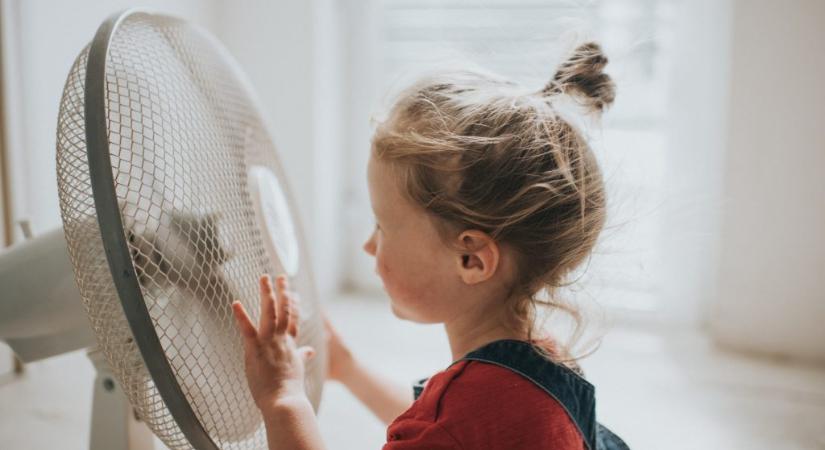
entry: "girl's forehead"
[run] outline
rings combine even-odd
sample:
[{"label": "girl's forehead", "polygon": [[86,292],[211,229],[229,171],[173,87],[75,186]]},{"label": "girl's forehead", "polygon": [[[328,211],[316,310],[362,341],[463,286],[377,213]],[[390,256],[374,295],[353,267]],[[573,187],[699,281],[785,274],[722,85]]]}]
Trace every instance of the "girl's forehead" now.
[{"label": "girl's forehead", "polygon": [[407,206],[407,199],[403,196],[399,186],[400,176],[399,171],[392,164],[376,159],[371,155],[368,167],[368,179],[371,201],[376,213],[391,212],[395,213],[402,212]]},{"label": "girl's forehead", "polygon": [[391,196],[394,192],[394,187],[389,165],[371,156],[368,165],[368,183],[371,194],[371,198],[375,207],[387,203],[391,203]]}]

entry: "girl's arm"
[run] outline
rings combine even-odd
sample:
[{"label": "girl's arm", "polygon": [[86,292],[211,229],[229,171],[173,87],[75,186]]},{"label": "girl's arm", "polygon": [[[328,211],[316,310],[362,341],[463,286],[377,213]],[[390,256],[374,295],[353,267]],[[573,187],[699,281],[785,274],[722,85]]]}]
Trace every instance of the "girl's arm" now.
[{"label": "girl's arm", "polygon": [[275,449],[320,450],[324,448],[316,418],[313,408],[306,396],[289,399],[283,399],[266,410],[262,410],[267,436],[268,448]]},{"label": "girl's arm", "polygon": [[386,425],[388,425],[411,406],[413,399],[412,387],[406,387],[390,380],[371,370],[357,361],[353,360],[352,364],[341,382]]},{"label": "girl's arm", "polygon": [[260,296],[261,310],[259,326],[255,327],[241,303],[236,301],[232,306],[238,326],[243,337],[245,372],[250,392],[264,419],[269,449],[320,450],[324,449],[314,411],[305,393],[304,370],[306,362],[315,352],[309,347],[297,348],[294,340],[298,333],[298,309],[295,305],[297,294],[288,290],[286,277],[278,276],[276,292],[269,276],[265,275],[260,278]]},{"label": "girl's arm", "polygon": [[327,378],[341,383],[347,387],[349,391],[372,411],[385,425],[389,425],[393,420],[410,407],[413,401],[412,388],[397,384],[373,371],[356,359],[343,341],[326,316],[324,320],[327,333],[327,345],[329,353],[329,372]]}]

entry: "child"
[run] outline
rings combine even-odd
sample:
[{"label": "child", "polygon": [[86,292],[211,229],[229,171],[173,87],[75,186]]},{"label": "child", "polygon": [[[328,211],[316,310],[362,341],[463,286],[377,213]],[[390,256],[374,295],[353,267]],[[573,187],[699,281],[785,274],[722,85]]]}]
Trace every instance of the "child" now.
[{"label": "child", "polygon": [[[356,361],[327,320],[330,361],[329,378],[343,383],[389,426],[384,450],[441,449],[626,449],[626,444],[595,421],[594,387],[562,361],[567,353],[550,335],[535,336],[536,307],[562,305],[551,301],[567,275],[588,257],[604,224],[606,205],[602,175],[592,152],[582,135],[557,113],[556,101],[565,96],[598,114],[613,102],[615,86],[602,70],[608,61],[596,43],[581,44],[540,92],[523,93],[516,84],[468,71],[425,78],[403,92],[375,134],[368,169],[370,196],[377,224],[364,249],[376,259],[376,269],[390,298],[395,316],[420,323],[445,323],[454,363],[415,388],[415,398],[373,374]],[[245,339],[247,374],[251,392],[265,419],[271,449],[323,449],[313,411],[303,391],[303,366],[312,349],[295,349],[296,322],[293,294],[280,276],[275,294],[267,276],[262,279],[262,319],[257,331],[238,302],[233,306]],[[541,289],[550,294],[548,300],[536,297]]]}]

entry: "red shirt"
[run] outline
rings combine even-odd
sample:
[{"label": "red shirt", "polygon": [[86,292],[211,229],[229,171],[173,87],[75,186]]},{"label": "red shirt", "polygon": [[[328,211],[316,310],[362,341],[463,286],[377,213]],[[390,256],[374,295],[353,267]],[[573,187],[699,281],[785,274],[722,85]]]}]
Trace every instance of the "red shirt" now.
[{"label": "red shirt", "polygon": [[391,423],[387,431],[387,441],[382,450],[432,450],[455,449],[480,450],[525,450],[529,449],[582,450],[586,447],[582,435],[562,405],[544,390],[525,377],[507,368],[485,362],[462,360],[430,378],[424,390],[411,407]]}]

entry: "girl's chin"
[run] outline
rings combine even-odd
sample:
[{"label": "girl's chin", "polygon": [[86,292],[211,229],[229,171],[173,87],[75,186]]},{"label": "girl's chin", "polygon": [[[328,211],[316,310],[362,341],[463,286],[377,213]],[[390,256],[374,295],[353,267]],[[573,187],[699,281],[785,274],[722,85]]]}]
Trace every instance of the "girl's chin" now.
[{"label": "girl's chin", "polygon": [[430,319],[423,317],[419,314],[417,314],[413,311],[409,311],[399,306],[397,302],[391,299],[390,304],[391,310],[394,316],[402,320],[420,324],[425,324],[440,323],[439,321]]},{"label": "girl's chin", "polygon": [[407,317],[402,310],[398,307],[396,302],[394,300],[390,299],[390,307],[392,312],[397,318],[402,319],[407,319]]},{"label": "girl's chin", "polygon": [[410,321],[417,322],[413,314],[411,314],[402,307],[400,307],[397,301],[390,298],[390,304],[391,310],[394,316],[400,319]]}]

